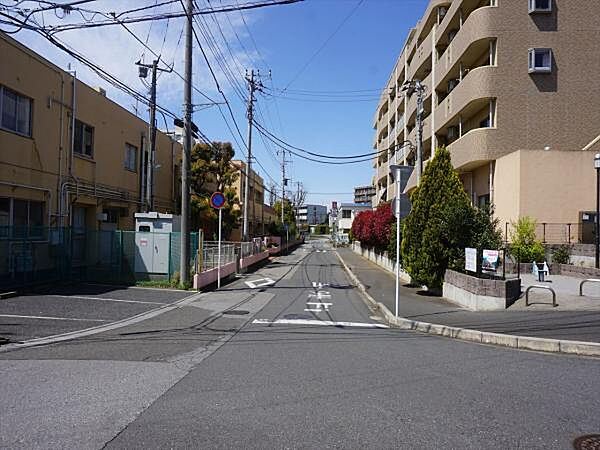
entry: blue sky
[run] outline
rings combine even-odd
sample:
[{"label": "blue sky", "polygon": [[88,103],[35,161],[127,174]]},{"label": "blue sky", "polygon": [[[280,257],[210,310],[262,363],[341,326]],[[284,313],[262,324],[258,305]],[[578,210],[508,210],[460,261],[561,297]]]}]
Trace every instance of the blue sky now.
[{"label": "blue sky", "polygon": [[[219,65],[199,28],[198,33],[244,138],[247,125],[241,94],[224,74],[221,65],[228,67],[239,85],[244,89],[244,69],[260,69],[266,89],[264,94],[257,94],[258,120],[272,133],[293,145],[318,153],[333,155],[363,154],[372,151],[373,130],[372,121],[380,89],[384,86],[409,30],[423,14],[429,0],[307,0],[294,4],[203,17],[206,36],[212,35],[222,57]],[[147,63],[153,56],[120,26],[89,30],[68,31],[57,36],[135,89],[143,92],[146,88],[138,78],[134,63],[142,56]],[[339,166],[318,164],[292,156],[288,171],[292,184],[300,180],[308,192],[307,203],[330,204],[332,200],[351,202],[353,186],[369,184],[374,173],[370,162]],[[183,39],[179,40],[183,24],[183,19],[166,21],[131,25],[130,29],[168,63],[174,62],[176,70],[183,74]],[[233,141],[237,157],[244,158],[245,152],[236,133],[237,145],[216,106],[194,112],[194,121],[211,140]],[[266,145],[255,130],[252,150],[261,166],[254,166],[269,186],[271,179],[281,184],[281,173],[275,145]],[[174,74],[162,74],[159,79],[157,102],[175,112],[181,112],[183,82]],[[25,30],[13,36],[64,68],[73,59],[40,37]],[[194,85],[214,100],[223,101],[195,44]],[[107,87],[108,95],[128,109],[135,108],[135,100],[108,85],[78,62],[78,75],[89,85]],[[85,5],[89,10],[119,11],[155,3],[141,0],[118,1],[99,0]],[[38,22],[61,24],[71,21],[82,22],[82,17],[74,13],[62,19],[49,12],[36,16]],[[200,7],[240,3],[244,0],[197,0]],[[164,6],[157,11],[175,11],[182,6],[176,3]],[[221,109],[231,128],[235,129],[227,109],[221,104]],[[207,102],[198,93],[194,92],[194,104]],[[143,105],[138,105],[139,115],[146,117]],[[83,12],[89,20],[91,14]],[[343,21],[341,28],[331,37]]]}]

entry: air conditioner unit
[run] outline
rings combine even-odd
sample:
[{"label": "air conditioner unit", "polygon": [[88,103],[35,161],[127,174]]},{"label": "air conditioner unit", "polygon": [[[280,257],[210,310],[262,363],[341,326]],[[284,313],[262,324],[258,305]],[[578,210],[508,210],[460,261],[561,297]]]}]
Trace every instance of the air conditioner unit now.
[{"label": "air conditioner unit", "polygon": [[108,214],[106,213],[97,213],[97,215],[96,216],[98,221],[105,222],[108,220]]},{"label": "air conditioner unit", "polygon": [[452,79],[448,81],[448,93],[449,93],[459,84],[460,80],[458,79]]},{"label": "air conditioner unit", "polygon": [[447,137],[448,140],[454,140],[458,138],[459,130],[457,126],[452,126],[448,128]]}]

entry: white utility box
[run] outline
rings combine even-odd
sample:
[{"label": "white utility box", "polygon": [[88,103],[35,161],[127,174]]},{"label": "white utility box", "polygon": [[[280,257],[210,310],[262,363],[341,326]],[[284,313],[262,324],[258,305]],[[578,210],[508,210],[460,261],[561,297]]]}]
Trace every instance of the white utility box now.
[{"label": "white utility box", "polygon": [[171,232],[180,232],[180,216],[155,212],[135,213],[136,224],[135,243],[136,241],[135,273],[148,273],[165,274],[169,273],[170,246],[172,237]]}]

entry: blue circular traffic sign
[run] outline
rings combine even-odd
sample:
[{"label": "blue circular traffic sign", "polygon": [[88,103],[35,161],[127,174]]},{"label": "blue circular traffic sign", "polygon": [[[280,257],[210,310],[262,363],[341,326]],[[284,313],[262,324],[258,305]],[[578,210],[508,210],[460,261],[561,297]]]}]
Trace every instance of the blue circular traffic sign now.
[{"label": "blue circular traffic sign", "polygon": [[223,207],[225,203],[225,199],[224,195],[220,192],[214,192],[211,197],[210,200],[210,204],[213,208],[218,209],[222,208]]}]

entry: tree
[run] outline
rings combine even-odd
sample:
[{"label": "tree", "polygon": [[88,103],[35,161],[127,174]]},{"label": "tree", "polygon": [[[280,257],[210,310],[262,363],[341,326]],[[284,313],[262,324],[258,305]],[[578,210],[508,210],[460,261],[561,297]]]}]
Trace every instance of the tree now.
[{"label": "tree", "polygon": [[419,184],[411,196],[412,210],[403,223],[401,253],[404,266],[414,281],[424,284],[431,288],[441,288],[446,268],[456,266],[464,253],[464,247],[471,243],[474,220],[474,210],[459,178],[451,163],[450,152],[445,148],[438,148],[433,159],[427,164]]},{"label": "tree", "polygon": [[[284,202],[284,223],[288,225],[288,231],[290,236],[295,236],[297,231],[296,226],[296,219],[295,214],[292,203],[286,198]],[[273,207],[276,213],[276,223],[278,226],[279,233],[278,234],[282,235],[286,234],[284,228],[281,222],[281,208],[282,202],[279,200],[275,202]]]},{"label": "tree", "polygon": [[240,217],[239,200],[233,186],[238,177],[237,168],[232,165],[231,161],[235,153],[231,143],[214,142],[210,144],[201,143],[194,146],[191,153],[191,182],[192,194],[190,200],[192,212],[192,227],[203,229],[207,237],[214,239],[218,231],[218,212],[209,205],[210,197],[214,191],[221,191],[227,199],[222,211],[222,234],[224,239],[229,239],[232,229],[236,227]]},{"label": "tree", "polygon": [[525,216],[518,219],[517,223],[512,223],[513,229],[511,232],[511,253],[522,262],[541,262],[545,260],[545,253],[543,245],[536,237],[536,221],[528,216]]}]

